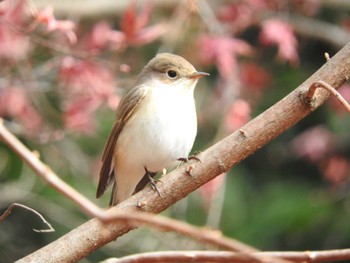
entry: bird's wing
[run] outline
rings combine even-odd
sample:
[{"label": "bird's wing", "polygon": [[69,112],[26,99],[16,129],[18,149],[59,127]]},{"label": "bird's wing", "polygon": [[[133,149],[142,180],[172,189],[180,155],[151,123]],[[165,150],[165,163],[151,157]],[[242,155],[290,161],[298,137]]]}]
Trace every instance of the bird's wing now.
[{"label": "bird's wing", "polygon": [[136,86],[128,91],[125,95],[120,102],[120,107],[117,109],[116,120],[113,126],[106,143],[102,157],[102,167],[100,171],[100,176],[96,196],[98,198],[103,195],[103,194],[108,187],[114,180],[114,174],[113,170],[114,166],[114,149],[119,136],[124,126],[129,119],[133,114],[137,108],[140,103],[146,95],[147,91],[148,90],[146,86]]}]

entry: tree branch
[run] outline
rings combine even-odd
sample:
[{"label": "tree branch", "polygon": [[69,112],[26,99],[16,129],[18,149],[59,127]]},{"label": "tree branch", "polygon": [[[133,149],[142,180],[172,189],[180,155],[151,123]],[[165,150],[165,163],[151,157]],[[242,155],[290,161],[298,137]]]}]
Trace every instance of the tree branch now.
[{"label": "tree branch", "polygon": [[[119,258],[111,258],[102,262],[107,263],[135,263],[140,262],[144,263],[171,262],[221,262],[240,263],[247,262],[251,263],[258,262],[253,260],[246,255],[238,252],[216,251],[163,251],[157,252],[141,253]],[[299,252],[295,251],[291,252],[257,252],[253,253],[257,258],[262,257],[279,257],[294,262],[305,262],[314,263],[330,261],[334,262],[348,260],[350,257],[350,249],[338,249],[340,250],[316,251],[309,251]]]},{"label": "tree branch", "polygon": [[[162,199],[148,187],[117,206],[110,209],[107,213],[129,213],[143,211],[155,213],[161,212],[205,183],[228,170],[233,166],[247,157],[289,128],[324,103],[329,98],[329,92],[321,89],[317,89],[311,104],[305,103],[305,95],[314,81],[323,80],[335,88],[339,88],[350,75],[350,42],[332,58],[313,75],[296,89],[273,106],[252,120],[239,130],[230,135],[200,154],[201,163],[192,161],[168,174],[162,179],[163,183],[159,185],[159,189],[162,193]],[[19,262],[36,262],[49,255],[53,262],[67,262],[76,261],[102,246],[134,228],[134,227],[120,222],[105,224],[96,219],[92,219],[64,236],[39,250],[18,261]],[[191,176],[185,176],[185,170],[192,165]]]},{"label": "tree branch", "polygon": [[316,89],[318,88],[322,88],[329,91],[332,95],[334,95],[337,100],[343,105],[346,110],[350,113],[350,106],[345,99],[341,95],[338,91],[324,81],[317,81],[311,85],[308,92],[305,97],[306,101],[310,103],[312,102],[312,99]]}]

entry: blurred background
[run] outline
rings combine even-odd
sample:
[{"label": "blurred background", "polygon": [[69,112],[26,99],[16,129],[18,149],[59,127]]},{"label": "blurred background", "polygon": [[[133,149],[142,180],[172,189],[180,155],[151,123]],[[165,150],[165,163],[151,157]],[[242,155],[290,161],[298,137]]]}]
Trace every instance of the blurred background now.
[{"label": "blurred background", "polygon": [[[0,2],[0,115],[6,126],[28,147],[39,152],[41,159],[65,181],[101,207],[108,207],[109,192],[100,200],[94,199],[103,147],[113,122],[116,108],[122,95],[132,85],[143,66],[158,52],[169,52],[179,54],[194,64],[197,70],[209,72],[210,76],[200,81],[195,92],[199,129],[193,152],[203,150],[231,133],[287,95],[325,63],[324,52],[332,56],[350,40],[350,1],[306,0],[177,1],[173,0],[127,1],[91,1],[6,0]],[[264,250],[323,250],[349,247],[350,241],[350,139],[350,117],[335,99],[330,99],[326,104],[227,173],[218,177],[167,210],[163,214],[192,224],[221,230],[223,234]],[[46,185],[4,144],[0,142],[0,213],[15,202],[27,205],[41,213],[57,231],[52,233],[35,233],[32,228],[45,228],[37,217],[29,212],[16,208],[6,220],[0,223],[0,262],[12,262],[55,240],[89,219],[74,204]],[[142,228],[131,232],[91,254],[80,262],[95,262],[113,256],[117,257],[140,252],[179,249],[210,249],[196,241],[167,233]],[[346,83],[339,91],[350,102],[350,85]]]}]

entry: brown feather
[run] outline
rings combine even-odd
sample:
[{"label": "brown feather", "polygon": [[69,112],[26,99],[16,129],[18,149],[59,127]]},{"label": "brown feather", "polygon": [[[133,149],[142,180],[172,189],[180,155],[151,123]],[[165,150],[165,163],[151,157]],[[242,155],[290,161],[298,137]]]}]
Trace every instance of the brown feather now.
[{"label": "brown feather", "polygon": [[114,176],[114,154],[116,143],[121,132],[125,124],[135,111],[137,107],[146,95],[147,91],[146,86],[136,86],[128,91],[120,102],[121,107],[117,108],[116,120],[113,126],[106,143],[102,157],[102,167],[100,172],[100,176],[96,196],[98,198],[103,195],[103,194],[110,184],[113,182],[115,183]]}]

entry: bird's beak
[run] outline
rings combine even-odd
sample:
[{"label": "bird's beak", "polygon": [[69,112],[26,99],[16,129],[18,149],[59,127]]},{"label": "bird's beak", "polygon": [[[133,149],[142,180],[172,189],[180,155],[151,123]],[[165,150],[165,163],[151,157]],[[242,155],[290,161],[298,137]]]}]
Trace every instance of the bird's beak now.
[{"label": "bird's beak", "polygon": [[196,72],[189,76],[190,79],[199,79],[210,75],[209,73],[203,72]]}]

